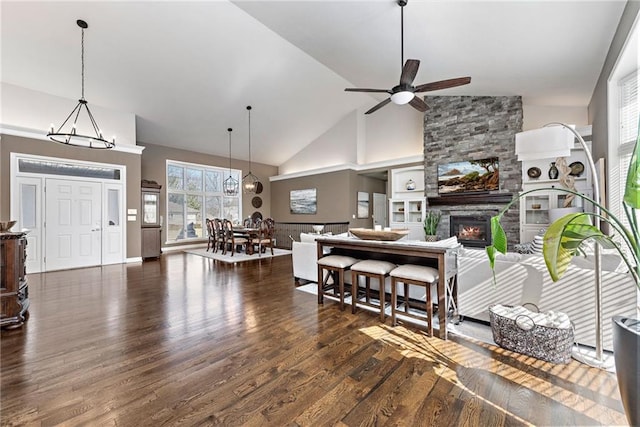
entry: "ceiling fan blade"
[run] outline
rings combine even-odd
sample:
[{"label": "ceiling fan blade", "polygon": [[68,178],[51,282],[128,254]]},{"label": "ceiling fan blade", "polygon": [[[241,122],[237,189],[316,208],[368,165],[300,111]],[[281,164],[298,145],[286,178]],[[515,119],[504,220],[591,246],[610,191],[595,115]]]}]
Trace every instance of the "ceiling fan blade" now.
[{"label": "ceiling fan blade", "polygon": [[412,106],[419,111],[424,112],[428,109],[429,109],[429,107],[425,102],[424,100],[417,96],[413,96],[415,97],[408,103]]},{"label": "ceiling fan blade", "polygon": [[420,60],[411,59],[407,59],[403,67],[402,72],[400,79],[400,85],[411,85],[417,74],[420,63]]},{"label": "ceiling fan blade", "polygon": [[370,114],[374,112],[391,102],[391,98],[387,98],[373,107],[364,113],[366,114]]},{"label": "ceiling fan blade", "polygon": [[346,88],[345,91],[352,92],[363,92],[382,93],[391,93],[389,90],[385,89],[380,89],[360,88]]},{"label": "ceiling fan blade", "polygon": [[414,93],[439,90],[465,85],[470,83],[472,77],[462,77],[460,78],[456,78],[434,82],[423,84],[415,87]]}]

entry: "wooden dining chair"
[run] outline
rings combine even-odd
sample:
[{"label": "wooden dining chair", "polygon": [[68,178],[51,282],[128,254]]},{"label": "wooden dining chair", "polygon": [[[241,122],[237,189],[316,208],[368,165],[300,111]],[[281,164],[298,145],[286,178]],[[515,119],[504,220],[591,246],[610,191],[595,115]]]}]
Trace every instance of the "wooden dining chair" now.
[{"label": "wooden dining chair", "polygon": [[225,239],[223,254],[225,254],[227,249],[231,251],[231,257],[234,253],[238,247],[246,246],[248,241],[246,238],[238,236],[234,234],[233,225],[230,220],[225,219],[223,224]]},{"label": "wooden dining chair", "polygon": [[213,252],[217,252],[218,250],[222,250],[224,255],[226,252],[226,247],[225,232],[223,226],[223,220],[216,218],[212,220],[213,227],[213,231],[215,236],[215,246]]},{"label": "wooden dining chair", "polygon": [[273,248],[273,239],[275,228],[275,221],[271,218],[266,218],[260,222],[259,231],[259,239],[257,243],[259,256],[266,251],[266,247],[269,247],[271,251],[271,255],[274,255]]},{"label": "wooden dining chair", "polygon": [[212,220],[208,218],[205,219],[208,238],[208,242],[206,252],[210,249],[214,252],[217,245],[217,238],[213,223],[213,220]]}]

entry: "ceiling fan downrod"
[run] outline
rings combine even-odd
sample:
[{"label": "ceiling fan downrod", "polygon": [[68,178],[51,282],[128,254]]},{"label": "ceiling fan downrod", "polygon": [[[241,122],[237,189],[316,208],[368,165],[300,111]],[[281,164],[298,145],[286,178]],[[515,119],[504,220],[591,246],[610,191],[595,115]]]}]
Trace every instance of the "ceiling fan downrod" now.
[{"label": "ceiling fan downrod", "polygon": [[401,65],[400,69],[402,70],[402,69],[404,65],[404,8],[407,4],[407,0],[398,0],[397,3],[401,8]]}]

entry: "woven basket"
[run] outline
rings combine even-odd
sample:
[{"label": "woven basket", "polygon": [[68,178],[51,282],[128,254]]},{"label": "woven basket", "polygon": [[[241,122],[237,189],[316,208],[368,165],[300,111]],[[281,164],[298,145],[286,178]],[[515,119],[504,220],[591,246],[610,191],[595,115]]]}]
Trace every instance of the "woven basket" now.
[{"label": "woven basket", "polygon": [[574,340],[573,323],[570,328],[562,328],[550,327],[537,324],[529,317],[525,315],[520,315],[513,319],[495,313],[490,305],[489,310],[491,327],[494,340],[500,347],[550,362],[564,364],[569,363]]}]

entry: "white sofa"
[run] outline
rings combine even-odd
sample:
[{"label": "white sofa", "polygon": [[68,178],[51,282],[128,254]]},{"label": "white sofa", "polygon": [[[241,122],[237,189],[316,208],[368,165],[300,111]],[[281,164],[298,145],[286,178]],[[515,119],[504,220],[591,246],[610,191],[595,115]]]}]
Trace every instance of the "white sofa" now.
[{"label": "white sofa", "polygon": [[[489,320],[488,307],[493,304],[518,305],[527,302],[536,304],[542,312],[553,311],[567,313],[575,326],[575,338],[577,342],[595,347],[595,274],[592,259],[575,258],[563,277],[557,282],[552,281],[547,271],[542,255],[528,255],[513,253],[505,255],[499,254],[496,261],[496,284],[494,285],[492,273],[485,251],[464,248],[459,257],[458,288],[458,311],[461,316],[485,321]],[[602,259],[603,307],[603,333],[604,349],[612,350],[611,317],[618,314],[635,316],[638,299],[636,287],[630,277],[626,274],[616,271],[620,266],[620,258],[614,254],[604,254]]]},{"label": "white sofa", "polygon": [[318,273],[317,270],[317,249],[316,238],[321,235],[317,234],[305,233],[300,233],[300,241],[292,241],[292,253],[293,273],[295,281],[297,282],[301,279],[313,282],[317,282]]}]

